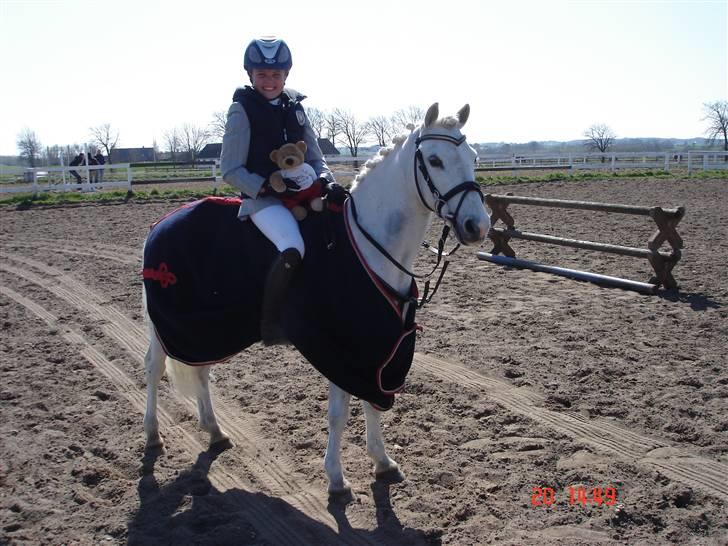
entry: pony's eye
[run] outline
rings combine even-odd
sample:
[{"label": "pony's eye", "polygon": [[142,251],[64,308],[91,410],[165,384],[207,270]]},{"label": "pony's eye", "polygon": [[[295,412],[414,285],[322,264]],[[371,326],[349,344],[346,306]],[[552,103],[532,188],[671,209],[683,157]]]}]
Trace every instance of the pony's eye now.
[{"label": "pony's eye", "polygon": [[431,166],[437,168],[443,168],[443,164],[441,160],[436,155],[432,155],[428,157],[428,160]]}]

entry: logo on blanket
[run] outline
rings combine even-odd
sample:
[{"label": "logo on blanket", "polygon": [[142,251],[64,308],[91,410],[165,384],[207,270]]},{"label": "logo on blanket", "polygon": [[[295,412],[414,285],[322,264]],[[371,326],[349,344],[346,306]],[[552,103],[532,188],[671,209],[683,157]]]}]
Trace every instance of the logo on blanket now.
[{"label": "logo on blanket", "polygon": [[143,278],[158,281],[160,282],[162,288],[166,288],[170,285],[175,285],[177,281],[176,275],[168,270],[168,266],[165,262],[161,262],[158,269],[150,268],[143,268]]}]

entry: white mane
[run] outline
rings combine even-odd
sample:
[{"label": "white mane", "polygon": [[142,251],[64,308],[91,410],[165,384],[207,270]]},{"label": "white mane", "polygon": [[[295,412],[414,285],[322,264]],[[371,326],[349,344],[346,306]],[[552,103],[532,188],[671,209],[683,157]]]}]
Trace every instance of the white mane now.
[{"label": "white mane", "polygon": [[400,135],[393,138],[391,145],[380,148],[374,156],[367,160],[363,167],[356,176],[353,183],[352,188],[354,187],[366,177],[366,175],[379,165],[391,152],[401,147],[407,138],[407,135]]},{"label": "white mane", "polygon": [[449,116],[438,120],[433,124],[433,127],[442,127],[449,130],[456,128],[459,123],[459,119],[453,116]]},{"label": "white mane", "polygon": [[[393,138],[391,145],[380,148],[375,156],[366,161],[363,167],[356,176],[352,185],[352,189],[366,177],[366,175],[379,165],[393,151],[401,147],[409,135],[399,135]],[[449,116],[437,120],[431,127],[441,127],[448,130],[454,129],[458,126],[459,122],[458,118],[453,116]],[[407,124],[407,129],[413,131],[415,127],[411,124]]]}]

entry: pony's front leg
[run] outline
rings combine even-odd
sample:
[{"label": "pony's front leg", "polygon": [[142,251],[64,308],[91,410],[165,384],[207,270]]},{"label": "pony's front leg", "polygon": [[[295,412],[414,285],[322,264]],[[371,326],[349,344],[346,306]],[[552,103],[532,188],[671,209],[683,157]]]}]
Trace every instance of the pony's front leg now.
[{"label": "pony's front leg", "polygon": [[328,491],[330,495],[339,496],[351,496],[351,487],[349,483],[344,477],[341,462],[341,441],[344,429],[349,417],[349,410],[350,394],[340,388],[331,382],[329,389],[328,407],[329,437],[324,462],[324,467],[329,480]]},{"label": "pony's front leg", "polygon": [[143,422],[146,436],[146,449],[152,449],[162,447],[163,441],[159,432],[159,426],[157,414],[158,392],[158,386],[165,371],[165,362],[166,356],[162,347],[153,330],[150,334],[150,344],[145,357],[145,375],[147,391],[147,400],[146,409]]},{"label": "pony's front leg", "polygon": [[380,420],[381,412],[373,407],[370,403],[362,401],[366,418],[367,450],[368,454],[375,464],[375,472],[376,478],[392,482],[399,482],[404,480],[405,476],[401,471],[397,463],[386,454],[382,433]]}]

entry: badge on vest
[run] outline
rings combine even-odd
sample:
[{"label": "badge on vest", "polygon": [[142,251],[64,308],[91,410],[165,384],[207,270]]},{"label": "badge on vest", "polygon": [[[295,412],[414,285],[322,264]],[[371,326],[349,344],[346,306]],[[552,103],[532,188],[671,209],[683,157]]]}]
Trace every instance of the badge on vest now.
[{"label": "badge on vest", "polygon": [[300,110],[296,110],[296,116],[297,120],[301,126],[305,126],[305,114],[304,112]]}]

